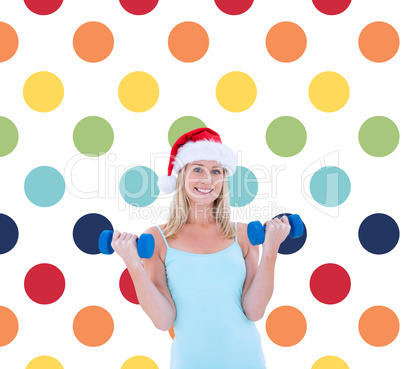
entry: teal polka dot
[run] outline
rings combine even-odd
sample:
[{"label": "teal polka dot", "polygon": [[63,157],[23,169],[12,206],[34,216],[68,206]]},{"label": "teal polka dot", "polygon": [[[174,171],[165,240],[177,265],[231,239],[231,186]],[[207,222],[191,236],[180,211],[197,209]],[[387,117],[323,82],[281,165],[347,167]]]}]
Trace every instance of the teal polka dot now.
[{"label": "teal polka dot", "polygon": [[160,192],[157,185],[158,177],[155,172],[148,168],[143,166],[136,166],[126,171],[123,175],[120,181],[120,194],[127,203],[133,206],[144,207],[154,202],[157,198]]},{"label": "teal polka dot", "polygon": [[240,207],[244,206],[248,204],[256,197],[258,190],[258,182],[253,172],[247,168],[241,166],[237,166],[237,168],[233,176],[228,178],[228,184],[230,200],[230,205],[236,207]]},{"label": "teal polka dot", "polygon": [[337,206],[343,203],[349,196],[351,188],[351,184],[348,176],[341,168],[330,166],[326,166],[315,172],[311,179],[310,186],[310,192],[315,201],[324,206],[329,207]]},{"label": "teal polka dot", "polygon": [[289,116],[282,116],[272,121],[266,131],[266,142],[271,151],[277,155],[283,157],[290,157],[296,155],[304,148],[307,138],[307,134],[304,125],[296,118]]},{"label": "teal polka dot", "polygon": [[60,172],[53,168],[48,166],[42,166],[34,169],[28,174],[25,180],[24,185],[25,194],[30,201],[37,206],[46,207],[52,206],[59,202],[63,196],[65,191],[65,182]]}]

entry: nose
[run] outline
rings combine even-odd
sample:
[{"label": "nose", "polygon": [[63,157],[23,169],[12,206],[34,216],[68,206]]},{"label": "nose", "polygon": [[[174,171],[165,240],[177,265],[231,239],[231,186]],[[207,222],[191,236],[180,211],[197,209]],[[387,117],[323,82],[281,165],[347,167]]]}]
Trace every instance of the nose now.
[{"label": "nose", "polygon": [[201,182],[204,183],[212,183],[212,177],[210,173],[208,172],[207,171],[207,175],[202,178]]}]

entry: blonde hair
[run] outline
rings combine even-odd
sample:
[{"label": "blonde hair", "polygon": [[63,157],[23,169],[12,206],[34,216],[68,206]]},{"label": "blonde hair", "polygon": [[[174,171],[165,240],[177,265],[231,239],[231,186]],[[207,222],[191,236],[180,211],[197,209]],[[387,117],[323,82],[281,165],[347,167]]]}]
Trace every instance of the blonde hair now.
[{"label": "blonde hair", "polygon": [[[169,217],[166,226],[163,231],[166,238],[170,237],[174,239],[178,238],[177,234],[186,223],[191,210],[190,202],[184,188],[185,184],[185,172],[187,165],[179,171],[177,178],[176,186],[173,199],[171,205]],[[216,220],[217,227],[223,234],[225,238],[235,238],[235,229],[230,220],[230,206],[229,193],[226,174],[228,170],[224,169],[223,172],[223,183],[221,192],[213,204],[212,215]]]}]

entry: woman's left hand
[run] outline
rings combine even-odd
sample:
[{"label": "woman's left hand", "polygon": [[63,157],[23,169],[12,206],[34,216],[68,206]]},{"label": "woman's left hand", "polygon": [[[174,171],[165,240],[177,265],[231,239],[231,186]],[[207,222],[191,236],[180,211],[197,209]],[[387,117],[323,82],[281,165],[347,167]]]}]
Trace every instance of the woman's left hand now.
[{"label": "woman's left hand", "polygon": [[268,253],[276,256],[279,249],[281,243],[285,240],[289,233],[291,228],[289,221],[287,216],[282,216],[280,219],[276,218],[270,220],[264,223],[265,227],[265,237],[264,241],[262,245],[263,249],[263,253]]}]

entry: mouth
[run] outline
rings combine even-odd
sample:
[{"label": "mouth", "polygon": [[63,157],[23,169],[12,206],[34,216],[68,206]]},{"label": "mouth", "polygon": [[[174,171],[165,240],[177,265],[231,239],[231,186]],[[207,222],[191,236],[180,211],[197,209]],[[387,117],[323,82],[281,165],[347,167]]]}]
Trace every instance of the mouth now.
[{"label": "mouth", "polygon": [[195,187],[195,189],[196,189],[198,193],[206,195],[210,193],[211,191],[212,193],[212,189],[207,189],[199,188]]}]

